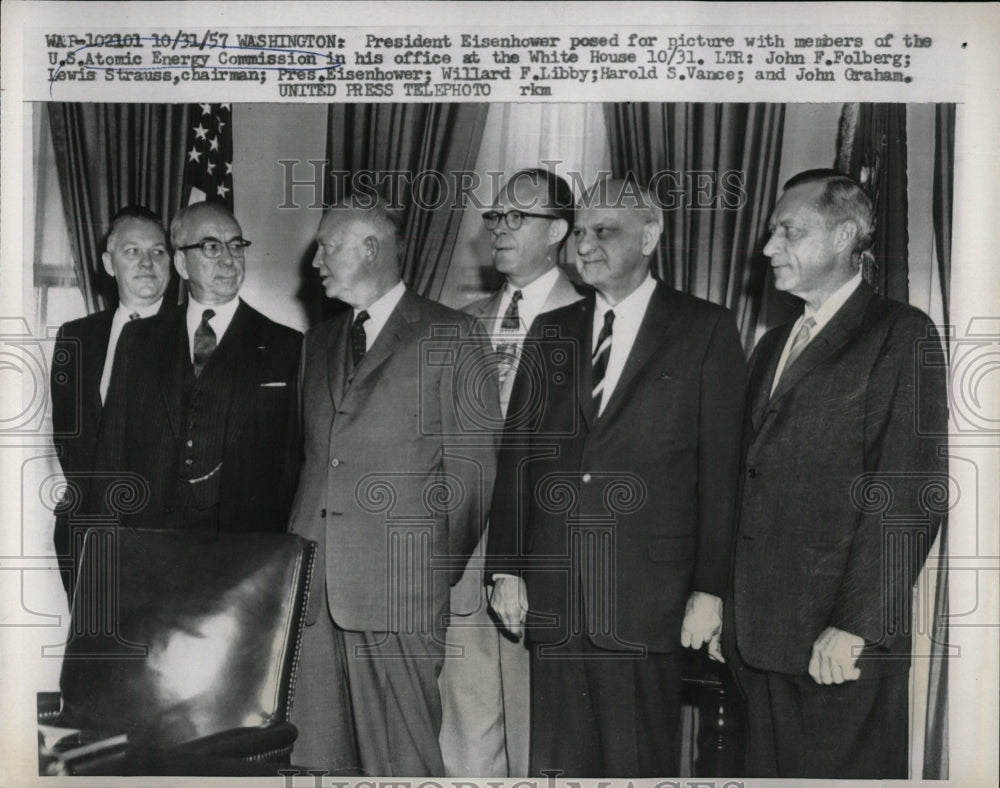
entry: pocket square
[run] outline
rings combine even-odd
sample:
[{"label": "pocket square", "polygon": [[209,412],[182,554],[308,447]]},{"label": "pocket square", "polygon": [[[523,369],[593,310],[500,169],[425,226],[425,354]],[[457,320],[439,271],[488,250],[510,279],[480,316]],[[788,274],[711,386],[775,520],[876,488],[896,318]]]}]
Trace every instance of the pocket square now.
[{"label": "pocket square", "polygon": [[282,387],[286,387],[287,383],[284,381],[275,381],[271,382],[265,382],[260,384],[260,387],[268,387],[273,388]]}]

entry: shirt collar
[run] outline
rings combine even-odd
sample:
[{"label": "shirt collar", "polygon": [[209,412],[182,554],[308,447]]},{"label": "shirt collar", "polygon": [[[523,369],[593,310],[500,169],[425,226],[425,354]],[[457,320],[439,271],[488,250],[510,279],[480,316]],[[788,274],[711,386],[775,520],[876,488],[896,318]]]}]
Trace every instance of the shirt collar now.
[{"label": "shirt collar", "polygon": [[144,318],[149,317],[158,313],[162,304],[162,297],[151,304],[132,307],[127,306],[120,302],[113,319],[126,321],[130,318],[132,314],[138,314],[140,318]]},{"label": "shirt collar", "polygon": [[649,302],[656,285],[656,280],[648,272],[646,277],[640,285],[616,305],[613,308],[600,292],[596,292],[595,314],[602,317],[610,309],[614,311],[617,320],[641,320],[644,315]]},{"label": "shirt collar", "polygon": [[212,327],[220,341],[222,335],[231,322],[240,302],[238,297],[224,304],[203,305],[189,295],[186,314],[186,321],[190,337],[194,337],[194,332],[202,319],[203,312],[207,309],[211,309],[216,313],[211,320]]},{"label": "shirt collar", "polygon": [[862,275],[860,269],[854,276],[828,297],[818,309],[814,310],[807,304],[804,309],[803,320],[811,316],[815,321],[815,326],[813,330],[813,335],[828,323],[855,291],[862,281]]},{"label": "shirt collar", "polygon": [[508,281],[505,286],[504,296],[506,301],[510,301],[515,291],[520,290],[522,294],[522,300],[538,307],[543,304],[556,281],[559,273],[557,267],[553,267],[523,287],[517,287]]},{"label": "shirt collar", "polygon": [[369,320],[364,324],[369,345],[376,338],[405,293],[405,284],[400,280],[390,289],[364,310],[354,309],[352,319],[356,317],[362,311],[368,312]]}]

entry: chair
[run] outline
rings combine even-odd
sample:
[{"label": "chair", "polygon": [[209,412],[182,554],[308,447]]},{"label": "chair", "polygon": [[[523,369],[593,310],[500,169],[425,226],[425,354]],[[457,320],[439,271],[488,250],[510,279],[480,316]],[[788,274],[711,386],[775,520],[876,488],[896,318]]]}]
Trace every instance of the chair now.
[{"label": "chair", "polygon": [[291,534],[211,534],[177,531],[145,531],[93,527],[84,534],[79,572],[58,693],[39,693],[39,723],[81,731],[49,753],[66,773],[116,774],[126,761],[124,750],[164,751],[255,760],[287,760],[298,732],[288,719],[316,544]]}]

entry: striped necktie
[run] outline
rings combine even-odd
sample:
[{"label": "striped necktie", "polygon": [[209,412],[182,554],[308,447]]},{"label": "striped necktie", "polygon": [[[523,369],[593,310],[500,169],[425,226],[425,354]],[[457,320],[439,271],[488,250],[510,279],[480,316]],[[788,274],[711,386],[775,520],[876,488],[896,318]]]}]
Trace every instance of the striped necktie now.
[{"label": "striped necktie", "polygon": [[592,393],[595,415],[600,413],[604,388],[604,379],[610,354],[612,335],[612,327],[615,317],[614,311],[610,309],[604,314],[604,323],[597,340],[593,355],[592,367],[593,371],[593,389]]},{"label": "striped necktie", "polygon": [[351,345],[353,366],[357,367],[367,350],[367,335],[363,324],[371,317],[365,309],[358,313],[353,322],[351,328]]}]

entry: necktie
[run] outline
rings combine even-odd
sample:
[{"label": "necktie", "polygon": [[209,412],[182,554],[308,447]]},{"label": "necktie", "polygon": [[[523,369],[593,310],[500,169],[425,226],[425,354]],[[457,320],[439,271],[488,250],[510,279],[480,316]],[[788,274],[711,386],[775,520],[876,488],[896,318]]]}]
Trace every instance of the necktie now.
[{"label": "necktie", "polygon": [[200,375],[216,348],[217,340],[215,332],[209,323],[210,319],[216,315],[213,309],[207,309],[203,311],[202,319],[195,332],[194,339],[194,371],[196,378]]},{"label": "necktie", "polygon": [[811,329],[815,326],[816,320],[810,316],[805,319],[802,324],[794,339],[786,360],[782,373],[783,375],[788,370],[803,351],[810,341],[811,335]]},{"label": "necktie", "polygon": [[599,414],[604,390],[604,378],[610,354],[612,335],[612,327],[615,317],[614,311],[609,309],[604,315],[604,324],[601,330],[594,350],[592,367],[593,371],[593,401],[595,414]]},{"label": "necktie", "polygon": [[128,317],[129,321],[133,321],[141,318],[138,312],[131,312]]},{"label": "necktie", "polygon": [[353,322],[351,328],[351,340],[352,360],[355,367],[359,364],[366,352],[367,346],[367,338],[363,323],[370,318],[369,314],[364,309],[358,313]]},{"label": "necktie", "polygon": [[[516,290],[512,295],[511,301],[502,319],[500,328],[501,336],[497,344],[499,386],[503,386],[505,380],[513,368],[517,358],[517,336],[520,330],[520,321],[518,303],[523,297],[522,290]],[[505,334],[513,335],[505,338]]]}]

